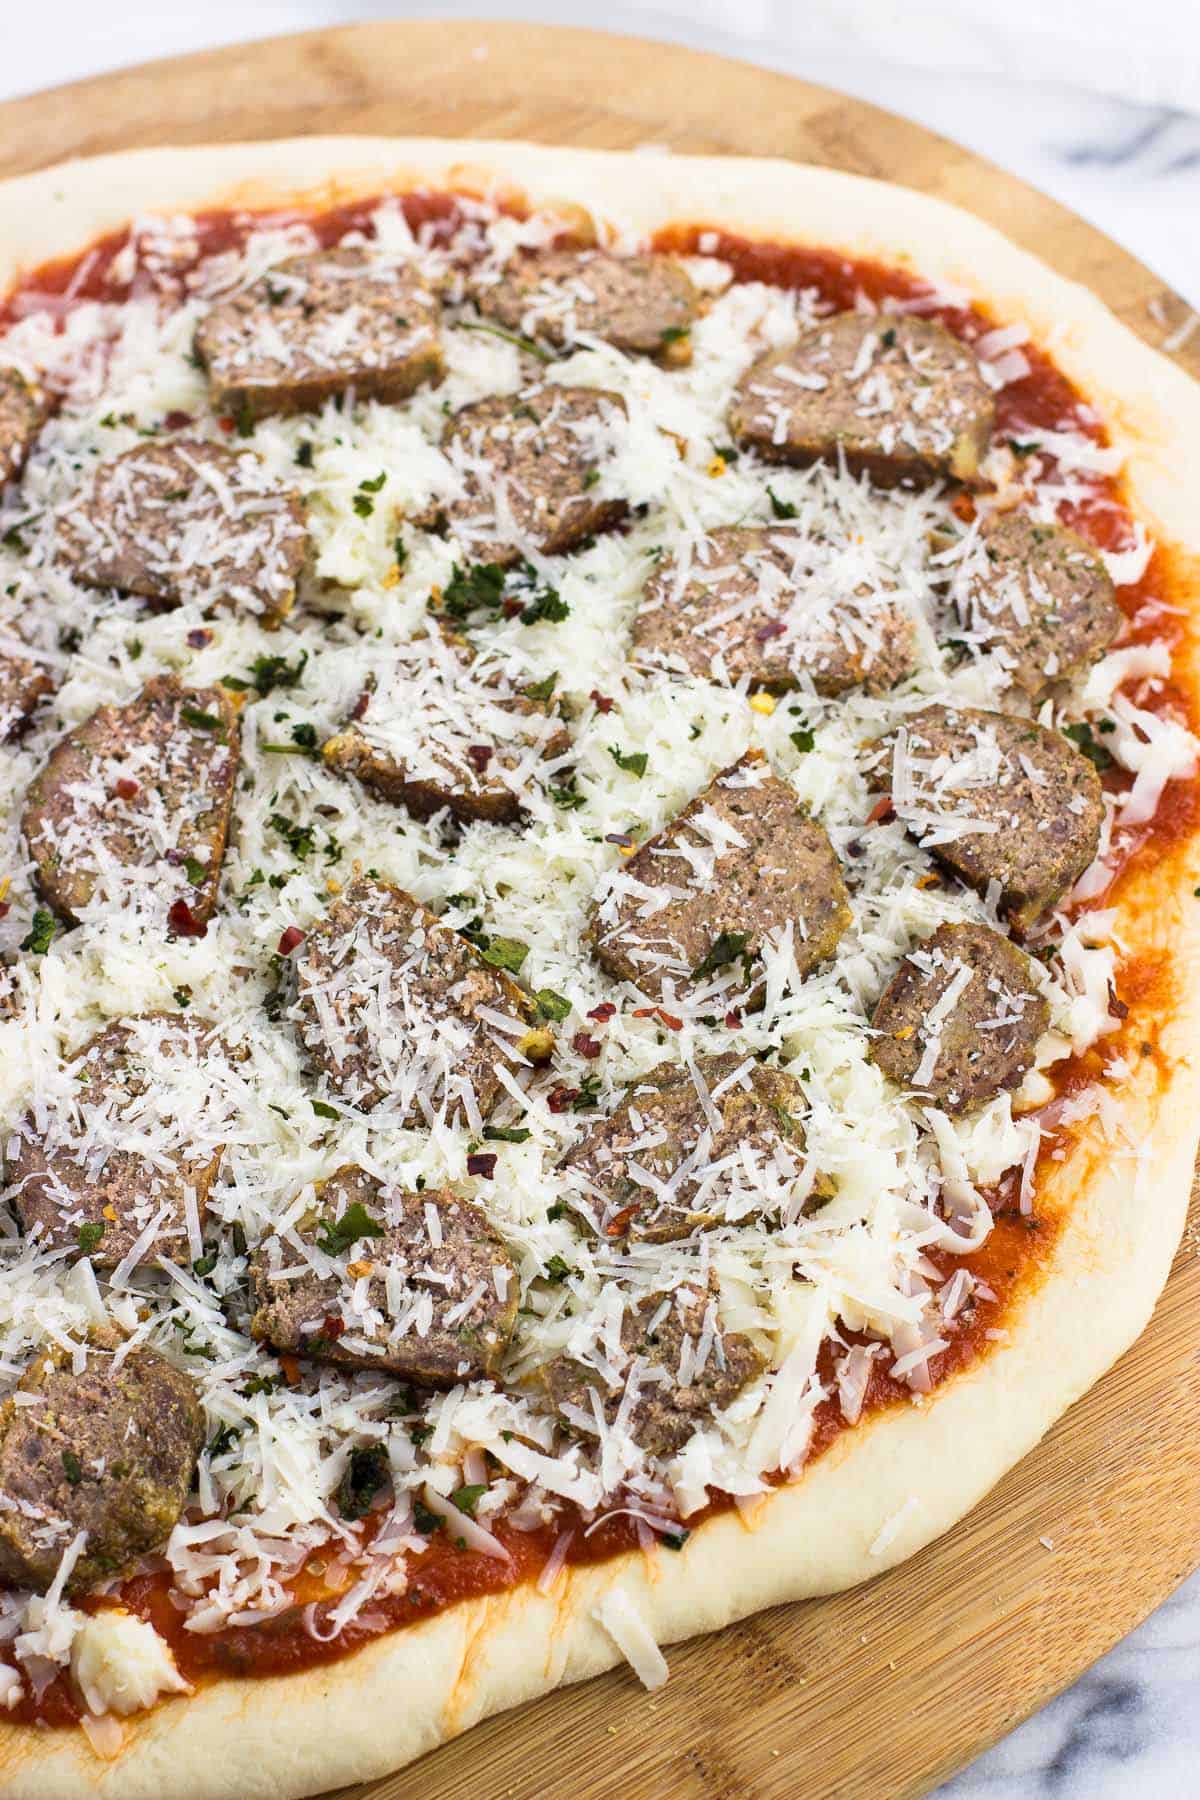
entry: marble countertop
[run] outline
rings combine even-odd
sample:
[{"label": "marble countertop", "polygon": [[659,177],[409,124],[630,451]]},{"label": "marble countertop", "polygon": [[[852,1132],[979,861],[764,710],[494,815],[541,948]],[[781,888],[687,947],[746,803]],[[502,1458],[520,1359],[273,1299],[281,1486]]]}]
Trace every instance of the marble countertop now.
[{"label": "marble countertop", "polygon": [[[853,52],[828,24],[830,10],[815,0],[813,13],[789,0],[679,0],[675,3],[518,5],[471,0],[411,7],[419,16],[521,17],[665,37],[783,69],[907,115],[977,151],[1051,194],[1125,245],[1200,310],[1200,116],[1176,108],[1163,70],[1094,60],[1089,70],[1110,92],[1085,91],[1046,77],[1046,63],[1031,48],[1022,67],[1014,45],[980,32],[955,40],[956,0],[910,9],[918,18],[902,64],[863,52],[861,30]],[[938,1791],[937,1800],[1108,1800],[1196,1800],[1200,1793],[1200,1574],[1187,1583],[1142,1626],[1058,1698]],[[169,7],[132,0],[106,17],[102,41],[96,35],[94,0],[60,0],[55,8],[23,13],[20,32],[7,35],[0,75],[0,98],[127,63],[237,40],[396,13],[402,9],[383,0],[199,0]],[[1200,23],[1194,10],[1174,0],[1143,0],[1139,12],[1171,13],[1180,68],[1200,68]],[[846,39],[872,10],[871,0],[841,0],[847,19]],[[1055,19],[1072,12],[1081,35],[1090,28],[1075,0],[1055,0]],[[921,24],[940,37],[922,57]],[[946,72],[960,52],[964,72]],[[1200,78],[1190,86],[1200,104]]]}]

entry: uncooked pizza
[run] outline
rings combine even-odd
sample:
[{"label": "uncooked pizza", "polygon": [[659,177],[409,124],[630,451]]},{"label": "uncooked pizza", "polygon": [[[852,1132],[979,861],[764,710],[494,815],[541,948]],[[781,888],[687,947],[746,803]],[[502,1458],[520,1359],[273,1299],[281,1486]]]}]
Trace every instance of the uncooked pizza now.
[{"label": "uncooked pizza", "polygon": [[0,803],[4,856],[0,935],[0,1788],[6,1796],[295,1797],[400,1765],[494,1711],[625,1659],[651,1688],[668,1678],[662,1644],[883,1571],[952,1525],[1139,1333],[1179,1237],[1196,1132],[1197,577],[1196,390],[1082,293],[971,219],[905,191],[803,167],[484,146],[313,139],[299,144],[126,154],[0,188]]}]

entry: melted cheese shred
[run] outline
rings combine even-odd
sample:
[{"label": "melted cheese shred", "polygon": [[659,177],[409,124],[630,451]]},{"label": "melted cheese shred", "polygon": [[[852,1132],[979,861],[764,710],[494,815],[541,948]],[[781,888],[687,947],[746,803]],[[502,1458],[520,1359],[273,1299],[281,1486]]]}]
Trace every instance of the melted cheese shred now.
[{"label": "melted cheese shred", "polygon": [[[883,494],[835,469],[773,469],[727,452],[726,408],[744,366],[818,317],[817,296],[739,284],[712,258],[693,265],[708,297],[688,368],[668,370],[591,339],[540,372],[546,380],[619,394],[626,412],[607,437],[594,495],[630,503],[629,527],[560,558],[529,552],[530,580],[558,594],[565,617],[495,617],[470,631],[477,657],[515,688],[553,678],[570,711],[570,754],[539,762],[540,743],[505,777],[521,791],[523,826],[423,824],[299,751],[341,730],[371,682],[380,686],[379,744],[409,753],[438,651],[415,654],[433,590],[445,590],[470,548],[409,523],[455,498],[461,474],[438,447],[447,413],[524,381],[519,349],[452,304],[445,315],[446,380],[397,406],[364,403],[260,422],[238,444],[306,498],[312,553],[293,615],[274,633],[248,611],[160,611],[77,583],[55,554],[56,527],[91,468],[184,416],[189,434],[224,442],[190,350],[204,308],[314,243],[304,224],[263,227],[241,251],[198,263],[188,220],[141,221],[135,298],[24,316],[0,343],[0,359],[48,379],[66,398],[0,513],[0,643],[18,642],[62,684],[26,736],[0,749],[0,815],[9,908],[0,945],[12,958],[0,1022],[0,1128],[8,1135],[30,1107],[49,1120],[64,1057],[109,1020],[159,1008],[214,1020],[237,1056],[213,1058],[164,1114],[142,1108],[143,1140],[164,1149],[189,1106],[223,1156],[208,1202],[204,1261],[123,1268],[112,1283],[0,1227],[0,1376],[10,1385],[42,1344],[74,1346],[106,1317],[190,1370],[210,1423],[194,1500],[165,1549],[187,1630],[204,1633],[272,1618],[291,1603],[291,1583],[319,1557],[332,1610],[309,1626],[324,1636],[405,1583],[404,1565],[440,1516],[493,1556],[496,1521],[552,1526],[561,1506],[629,1509],[652,1531],[675,1528],[716,1489],[750,1500],[777,1470],[800,1471],[823,1388],[817,1352],[846,1328],[873,1338],[841,1355],[834,1390],[852,1422],[877,1355],[920,1396],[968,1289],[939,1290],[926,1252],[974,1248],[991,1223],[982,1189],[1035,1158],[1040,1127],[1004,1094],[964,1120],[921,1110],[868,1061],[867,1017],[900,957],[944,921],[996,921],[994,902],[938,879],[900,821],[866,824],[874,805],[862,748],[938,696],[966,706],[995,704],[997,667],[938,649],[944,601],[932,538],[956,528],[945,492]],[[290,975],[276,949],[290,926],[306,933],[359,865],[407,889],[452,924],[525,946],[520,980],[562,998],[552,1068],[502,1057],[493,1173],[472,1174],[480,1122],[441,1115],[415,1129],[398,1108],[359,1112],[314,1080],[288,1016]],[[456,1188],[480,1206],[517,1265],[520,1313],[503,1381],[471,1381],[416,1403],[385,1376],[312,1363],[298,1377],[248,1335],[247,1256],[268,1232],[293,1233],[322,1179],[350,1161],[386,1183]],[[601,972],[582,940],[592,898],[636,845],[752,746],[823,823],[851,883],[851,922],[832,959],[801,979],[788,932],[765,944],[762,1010],[657,1009]],[[217,913],[204,938],[169,938],[161,892],[139,879],[119,906],[94,904],[40,956],[20,951],[37,902],[17,821],[29,781],[63,732],[163,672],[200,686],[234,675],[244,686],[242,769]],[[806,686],[764,710],[740,687],[636,674],[626,654],[642,584],[665,556],[688,571],[715,527],[772,523],[779,508],[845,593],[896,597],[919,627],[916,672],[892,693],[823,698]],[[667,1060],[687,1066],[717,1052],[772,1059],[802,1086],[805,1153],[741,1166],[759,1201],[671,1244],[595,1242],[560,1208],[556,1162],[631,1081]],[[618,1366],[624,1317],[685,1287],[720,1297],[684,1353],[692,1379],[723,1356],[721,1332],[745,1334],[764,1370],[669,1457],[647,1456],[630,1428],[632,1404],[580,1413],[583,1428],[566,1438],[527,1377],[562,1350],[599,1376]],[[1151,816],[1164,782],[1193,764],[1187,733],[1145,707],[1170,666],[1165,647],[1115,651],[1042,720],[1091,718],[1135,785],[1112,810],[1108,835]],[[1053,1024],[1038,1053],[1043,1068],[1114,1027],[1107,1006],[1119,952],[1105,914],[1046,930],[1057,953],[1037,966]],[[469,211],[458,243],[435,249],[388,204],[375,215],[381,254],[444,288],[462,251],[497,258],[548,229]],[[0,1595],[0,1649],[34,1685],[67,1662],[80,1619],[60,1598]],[[1018,476],[1045,517],[1114,465],[1071,417],[1029,445]],[[356,1450],[383,1450],[396,1498],[369,1542],[336,1499]],[[439,681],[436,730],[444,743],[472,743],[481,683]],[[660,1652],[611,1596],[600,1621],[650,1686],[666,1674]],[[1015,340],[999,336],[991,365],[994,386],[1024,370]],[[68,1150],[88,1123],[86,1096],[55,1130]],[[87,1675],[89,1700],[111,1694],[107,1678]],[[832,1197],[804,1207],[819,1173]],[[483,1488],[465,1508],[454,1501],[465,1481]],[[997,478],[1019,479],[1000,451]]]}]

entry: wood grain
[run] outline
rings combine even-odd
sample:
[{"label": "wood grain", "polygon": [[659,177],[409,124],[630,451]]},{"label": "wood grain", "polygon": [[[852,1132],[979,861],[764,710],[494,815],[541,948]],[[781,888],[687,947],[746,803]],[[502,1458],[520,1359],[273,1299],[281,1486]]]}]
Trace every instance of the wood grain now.
[{"label": "wood grain", "polygon": [[[672,1681],[656,1698],[642,1694],[630,1673],[616,1672],[486,1723],[408,1771],[342,1795],[343,1800],[605,1800],[670,1794],[674,1800],[896,1800],[924,1793],[1066,1685],[1157,1605],[1200,1560],[1200,1193],[1193,1192],[1189,1229],[1155,1318],[1141,1341],[957,1529],[897,1570],[849,1594],[759,1615],[719,1635],[671,1650]],[[126,147],[343,131],[525,137],[621,149],[654,141],[681,150],[781,155],[901,181],[965,206],[1097,293],[1142,337],[1158,347],[1188,314],[1185,304],[1134,258],[1056,203],[945,139],[867,105],[777,74],[672,47],[553,28],[437,21],[367,25],[286,38],[133,69],[0,106],[0,176],[70,157]],[[1200,374],[1200,334],[1177,359]]]}]

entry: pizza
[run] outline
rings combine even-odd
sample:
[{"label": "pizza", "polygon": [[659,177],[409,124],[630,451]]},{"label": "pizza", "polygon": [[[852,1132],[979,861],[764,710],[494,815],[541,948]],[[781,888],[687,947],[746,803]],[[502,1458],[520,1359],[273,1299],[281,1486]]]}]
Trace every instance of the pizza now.
[{"label": "pizza", "polygon": [[338,139],[117,155],[4,184],[0,357],[0,806],[5,844],[1,985],[0,1787],[6,1796],[298,1796],[398,1767],[487,1715],[625,1660],[649,1687],[668,1678],[663,1647],[771,1604],[861,1583],[949,1529],[1140,1333],[1179,1241],[1196,1141],[1197,865],[1198,390],[1088,296],[965,214],[900,188],[782,163],[589,153],[521,145]]}]

